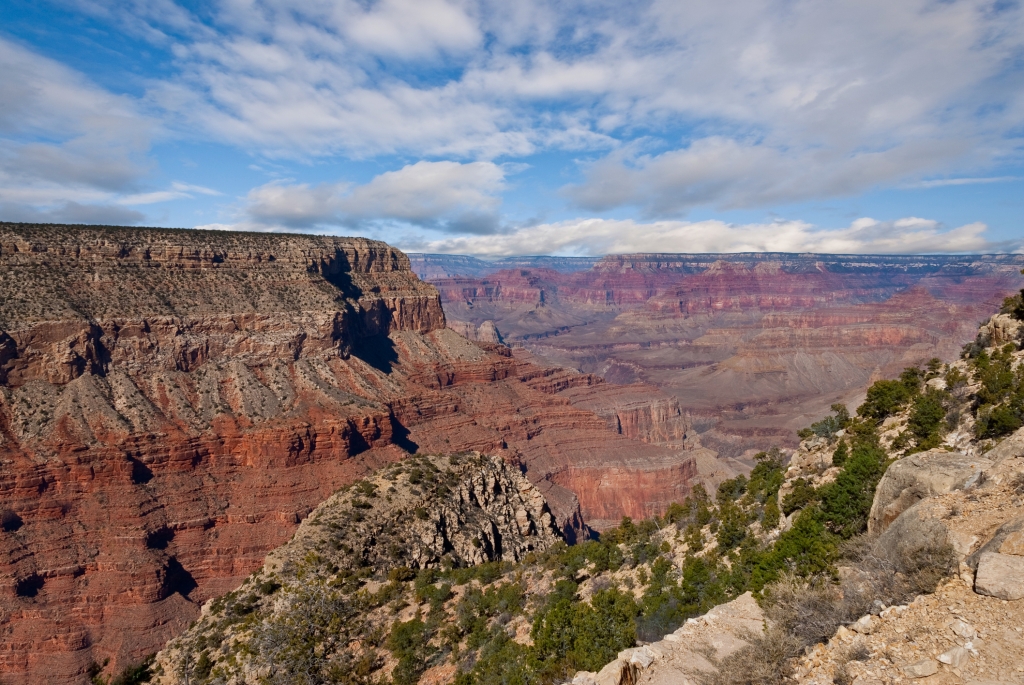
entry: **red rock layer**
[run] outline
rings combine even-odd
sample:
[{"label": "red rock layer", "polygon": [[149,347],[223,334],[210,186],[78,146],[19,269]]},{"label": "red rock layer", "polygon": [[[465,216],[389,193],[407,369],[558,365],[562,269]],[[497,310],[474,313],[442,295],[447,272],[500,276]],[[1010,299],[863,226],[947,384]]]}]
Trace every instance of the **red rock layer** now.
[{"label": "red rock layer", "polygon": [[[79,683],[90,662],[111,659],[107,674],[152,652],[196,616],[200,602],[233,588],[291,534],[300,519],[335,489],[411,450],[433,452],[478,449],[520,460],[570,534],[586,532],[573,486],[586,493],[582,517],[613,520],[624,514],[639,516],[686,494],[703,452],[678,439],[687,429],[663,404],[645,409],[635,389],[628,403],[595,376],[539,366],[499,345],[473,344],[446,328],[436,291],[411,275],[405,256],[381,243],[354,239],[0,225],[0,667],[5,683]],[[672,435],[673,449],[637,439]],[[579,407],[569,401],[576,390],[588,393]],[[620,497],[633,482],[647,484]]]}]

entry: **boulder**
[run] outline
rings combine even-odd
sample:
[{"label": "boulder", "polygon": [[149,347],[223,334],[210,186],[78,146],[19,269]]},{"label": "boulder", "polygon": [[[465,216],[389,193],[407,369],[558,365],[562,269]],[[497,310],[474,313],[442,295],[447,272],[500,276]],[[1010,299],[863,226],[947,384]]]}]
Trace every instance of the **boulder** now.
[{"label": "boulder", "polygon": [[969,658],[969,654],[968,650],[961,646],[955,646],[937,657],[938,661],[955,668],[959,667]]},{"label": "boulder", "polygon": [[971,487],[980,482],[982,472],[993,465],[989,458],[970,458],[960,453],[935,449],[907,457],[892,464],[879,482],[869,515],[868,528],[870,534],[881,534],[902,513],[921,500],[933,496]]},{"label": "boulder", "polygon": [[916,553],[926,550],[938,550],[948,544],[958,551],[953,534],[947,526],[943,517],[947,510],[941,503],[931,499],[918,502],[899,515],[876,540],[872,547],[872,553],[878,557],[891,560],[911,558]]},{"label": "boulder", "polygon": [[999,548],[999,553],[1011,555],[1024,556],[1024,531],[1017,530],[1011,533],[1003,540]]},{"label": "boulder", "polygon": [[989,553],[995,553],[1012,556],[1021,556],[1024,552],[1021,548],[1022,537],[1024,537],[1024,514],[1003,523],[989,540],[975,552],[966,558],[966,563],[973,569],[977,570],[982,556]]},{"label": "boulder", "polygon": [[869,614],[862,617],[857,621],[851,624],[850,628],[854,631],[861,634],[868,635],[874,632],[877,626],[877,620],[871,615]]},{"label": "boulder", "polygon": [[1024,598],[1024,557],[1000,554],[993,552],[981,553],[975,578],[975,592],[1005,600],[1018,600]]},{"label": "boulder", "polygon": [[635,683],[634,668],[628,661],[617,659],[604,666],[594,678],[596,685],[620,685],[624,683]]},{"label": "boulder", "polygon": [[911,678],[923,678],[935,674],[938,670],[938,663],[932,659],[924,659],[909,665],[903,667],[904,673]]},{"label": "boulder", "polygon": [[958,619],[949,626],[953,633],[966,640],[973,640],[977,635],[977,631],[970,625],[961,620]]}]

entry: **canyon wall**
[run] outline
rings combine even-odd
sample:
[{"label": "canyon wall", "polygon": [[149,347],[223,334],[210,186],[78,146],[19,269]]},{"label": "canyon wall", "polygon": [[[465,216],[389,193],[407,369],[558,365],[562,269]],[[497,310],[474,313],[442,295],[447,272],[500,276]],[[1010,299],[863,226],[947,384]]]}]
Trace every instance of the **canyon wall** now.
[{"label": "canyon wall", "polygon": [[950,360],[974,335],[977,323],[1020,287],[1021,255],[915,256],[752,254],[647,254],[607,256],[588,268],[556,270],[522,257],[514,269],[496,261],[487,272],[474,262],[472,273],[462,273],[457,258],[435,255],[412,255],[421,272],[453,274],[428,278],[438,287],[450,324],[474,339],[497,338],[548,363],[597,374],[614,383],[654,385],[676,400],[706,445],[726,456],[743,457],[772,443],[795,448],[796,431],[821,417],[835,401],[856,407],[869,383],[934,357]]},{"label": "canyon wall", "polygon": [[111,660],[107,673],[152,653],[196,617],[201,602],[232,589],[261,564],[268,551],[287,541],[306,514],[340,487],[407,454],[481,450],[519,465],[544,495],[564,533],[572,537],[627,515],[644,516],[687,494],[694,478],[716,479],[729,470],[688,435],[690,427],[671,399],[653,387],[636,385],[623,390],[592,375],[553,367],[494,343],[472,343],[446,327],[437,290],[415,277],[404,254],[380,242],[358,239],[164,230],[0,224],[0,672],[8,683],[80,683],[90,663]]}]

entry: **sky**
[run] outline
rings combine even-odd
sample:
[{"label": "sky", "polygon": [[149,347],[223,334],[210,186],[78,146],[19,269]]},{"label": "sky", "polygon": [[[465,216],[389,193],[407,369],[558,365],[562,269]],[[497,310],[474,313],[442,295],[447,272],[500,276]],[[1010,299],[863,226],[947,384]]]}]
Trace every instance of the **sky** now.
[{"label": "sky", "polygon": [[933,253],[1024,252],[1024,11],[1019,0],[676,0],[451,1],[445,0],[4,0],[0,5],[0,220],[299,232],[372,237],[411,251],[498,256],[528,254],[593,255],[621,252],[730,252]]}]

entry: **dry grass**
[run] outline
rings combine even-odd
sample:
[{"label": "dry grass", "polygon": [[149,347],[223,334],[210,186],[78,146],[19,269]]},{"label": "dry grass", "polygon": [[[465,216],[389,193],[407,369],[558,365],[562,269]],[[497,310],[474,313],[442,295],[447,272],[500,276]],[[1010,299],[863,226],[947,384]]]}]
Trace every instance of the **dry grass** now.
[{"label": "dry grass", "polygon": [[[870,611],[872,604],[879,600],[886,604],[904,603],[918,594],[932,592],[942,578],[947,577],[956,567],[956,558],[949,546],[924,544],[897,546],[865,536],[850,542],[843,550],[849,564],[839,583],[826,576],[807,578],[788,576],[764,589],[767,628],[762,634],[745,636],[748,646],[721,660],[709,659],[718,671],[700,676],[703,685],[773,685],[784,682],[792,671],[792,660],[808,647],[829,640],[840,626],[851,622]],[[853,681],[845,669],[848,662],[864,660],[870,656],[865,646],[858,642],[847,649],[833,678],[836,685],[848,685]]]},{"label": "dry grass", "polygon": [[781,685],[792,673],[790,662],[801,653],[803,646],[798,639],[789,632],[778,626],[770,626],[760,634],[748,633],[741,636],[749,644],[720,661],[713,658],[709,659],[717,671],[702,674],[699,678],[703,685]]}]

